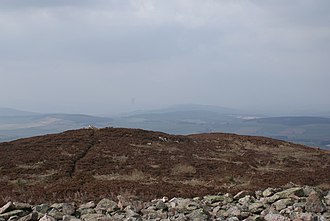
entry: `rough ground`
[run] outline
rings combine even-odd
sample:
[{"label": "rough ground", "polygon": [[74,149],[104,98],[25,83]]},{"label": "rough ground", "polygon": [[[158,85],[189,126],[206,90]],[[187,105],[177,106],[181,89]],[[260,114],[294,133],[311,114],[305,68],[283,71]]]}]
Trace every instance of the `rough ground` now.
[{"label": "rough ground", "polygon": [[84,129],[66,132],[58,134],[22,139],[7,143],[0,143],[0,204],[5,204],[8,200],[34,203],[49,202],[60,202],[97,200],[107,197],[111,198],[124,193],[134,194],[145,200],[163,197],[191,197],[224,192],[236,193],[241,190],[256,190],[271,187],[278,187],[291,182],[301,185],[310,185],[330,190],[330,151],[319,150],[281,141],[260,137],[241,136],[221,133],[178,136],[136,129],[104,128],[106,129]]}]

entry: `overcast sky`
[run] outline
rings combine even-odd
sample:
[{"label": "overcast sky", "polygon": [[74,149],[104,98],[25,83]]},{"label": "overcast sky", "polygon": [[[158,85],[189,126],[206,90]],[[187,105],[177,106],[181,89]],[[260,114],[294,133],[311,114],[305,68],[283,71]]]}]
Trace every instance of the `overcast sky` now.
[{"label": "overcast sky", "polygon": [[184,103],[207,104],[234,108],[274,110],[314,109],[318,110],[330,110],[330,0],[130,0],[0,0],[0,106],[40,112],[106,113],[163,107],[174,104]]}]

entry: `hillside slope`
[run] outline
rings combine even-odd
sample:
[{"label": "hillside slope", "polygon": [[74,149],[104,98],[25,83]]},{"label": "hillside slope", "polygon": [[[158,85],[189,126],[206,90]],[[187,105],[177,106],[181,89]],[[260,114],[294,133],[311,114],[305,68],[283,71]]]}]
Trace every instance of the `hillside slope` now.
[{"label": "hillside slope", "polygon": [[330,189],[330,151],[314,149],[303,146],[267,138],[218,133],[183,136],[176,136],[158,132],[147,131],[136,129],[107,128],[103,129],[85,129],[69,131],[63,133],[29,138],[0,144],[0,204],[10,200],[39,202],[50,201],[69,201],[78,197],[86,199],[99,199],[106,196],[110,196],[124,192],[130,192],[147,199],[165,196],[180,196],[189,197],[214,193],[222,191],[236,192],[243,189],[248,190],[254,190],[269,187],[276,187],[291,182],[298,184],[305,184]]}]

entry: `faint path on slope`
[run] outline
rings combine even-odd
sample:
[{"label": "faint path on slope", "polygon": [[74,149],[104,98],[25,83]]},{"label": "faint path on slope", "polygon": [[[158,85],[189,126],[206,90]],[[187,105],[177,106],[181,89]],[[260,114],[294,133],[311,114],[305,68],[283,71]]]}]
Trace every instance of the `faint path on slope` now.
[{"label": "faint path on slope", "polygon": [[95,129],[88,129],[91,130],[90,138],[89,139],[89,143],[86,149],[83,151],[77,154],[73,160],[71,168],[69,170],[68,174],[71,178],[75,175],[76,169],[78,162],[84,158],[88,153],[95,145],[97,142],[96,138],[95,137]]}]

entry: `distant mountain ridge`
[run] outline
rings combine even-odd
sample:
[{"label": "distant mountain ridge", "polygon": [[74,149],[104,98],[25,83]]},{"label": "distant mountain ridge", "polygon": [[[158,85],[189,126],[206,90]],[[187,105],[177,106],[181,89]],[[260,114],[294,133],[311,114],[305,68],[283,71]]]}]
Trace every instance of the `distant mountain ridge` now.
[{"label": "distant mountain ridge", "polygon": [[184,104],[180,105],[174,105],[167,108],[132,112],[112,117],[102,117],[79,114],[43,114],[14,110],[6,108],[2,109],[2,116],[0,110],[0,142],[38,135],[61,132],[66,130],[77,129],[91,125],[98,127],[104,127],[111,126],[115,127],[138,128],[156,131],[160,131],[173,134],[187,134],[217,132],[234,133],[244,135],[264,136],[294,142],[325,149],[330,149],[330,128],[329,119],[323,115],[299,116],[270,116],[263,114],[246,113],[240,110],[209,105]]}]

